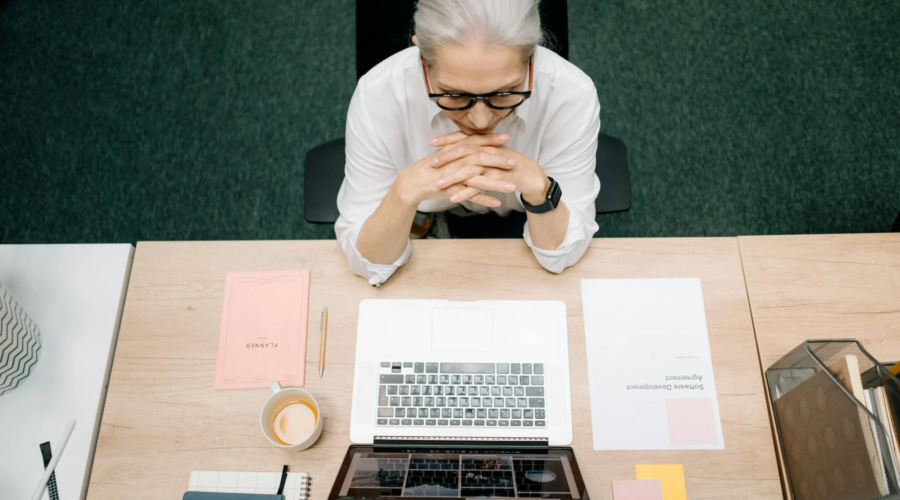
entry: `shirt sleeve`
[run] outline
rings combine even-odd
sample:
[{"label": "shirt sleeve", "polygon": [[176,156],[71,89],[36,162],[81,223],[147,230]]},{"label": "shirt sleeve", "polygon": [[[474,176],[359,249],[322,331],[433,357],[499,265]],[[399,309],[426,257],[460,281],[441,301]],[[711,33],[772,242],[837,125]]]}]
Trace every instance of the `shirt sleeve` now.
[{"label": "shirt sleeve", "polygon": [[366,221],[375,211],[393,184],[399,173],[391,160],[384,144],[379,138],[367,107],[367,102],[359,85],[355,91],[349,107],[346,127],[345,176],[337,199],[340,215],[335,225],[337,242],[354,273],[369,280],[370,285],[377,286],[387,280],[399,267],[407,262],[412,249],[408,240],[404,253],[392,264],[376,264],[369,261],[357,251],[357,242],[359,233]]},{"label": "shirt sleeve", "polygon": [[524,229],[524,239],[541,265],[550,272],[559,273],[564,269],[575,264],[585,252],[594,234],[599,228],[595,218],[595,201],[600,191],[600,182],[595,172],[596,156],[600,126],[600,104],[592,84],[589,92],[580,87],[577,92],[572,89],[557,89],[554,94],[562,96],[561,102],[554,103],[553,108],[557,110],[552,117],[542,141],[542,154],[537,160],[547,174],[559,183],[563,193],[561,199],[569,209],[569,220],[566,234],[561,244],[554,250],[540,249],[533,244],[527,222]]}]

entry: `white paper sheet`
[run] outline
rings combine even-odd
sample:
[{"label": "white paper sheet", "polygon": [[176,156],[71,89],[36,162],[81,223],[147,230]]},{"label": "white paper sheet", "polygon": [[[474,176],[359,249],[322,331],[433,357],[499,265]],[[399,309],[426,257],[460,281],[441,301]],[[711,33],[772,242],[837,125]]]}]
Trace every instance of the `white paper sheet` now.
[{"label": "white paper sheet", "polygon": [[[275,494],[280,484],[281,472],[262,473],[254,472],[205,471],[191,471],[188,491],[227,493]],[[309,474],[303,473],[288,472],[283,493],[285,500],[308,500]]]},{"label": "white paper sheet", "polygon": [[594,450],[714,450],[724,448],[700,279],[606,279],[582,280],[582,297],[589,376]]}]

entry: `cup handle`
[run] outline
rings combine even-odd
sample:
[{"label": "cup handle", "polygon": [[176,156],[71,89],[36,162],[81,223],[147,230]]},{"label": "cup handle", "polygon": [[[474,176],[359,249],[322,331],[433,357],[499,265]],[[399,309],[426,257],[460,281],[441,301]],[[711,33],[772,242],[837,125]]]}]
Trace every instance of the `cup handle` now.
[{"label": "cup handle", "polygon": [[276,380],[277,381],[273,381],[270,385],[270,387],[273,393],[276,393],[282,390],[283,388],[280,383]]}]

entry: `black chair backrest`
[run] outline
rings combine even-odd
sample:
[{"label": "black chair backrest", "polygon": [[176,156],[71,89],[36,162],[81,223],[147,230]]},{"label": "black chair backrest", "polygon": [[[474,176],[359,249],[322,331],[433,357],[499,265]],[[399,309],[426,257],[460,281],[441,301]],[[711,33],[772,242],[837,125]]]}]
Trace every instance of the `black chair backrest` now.
[{"label": "black chair backrest", "polygon": [[[356,6],[356,40],[357,78],[360,78],[373,67],[391,55],[410,46],[414,29],[413,22],[416,0],[358,0]],[[562,57],[568,60],[568,20],[566,0],[540,0],[540,11],[543,29],[550,34],[548,45]]]}]

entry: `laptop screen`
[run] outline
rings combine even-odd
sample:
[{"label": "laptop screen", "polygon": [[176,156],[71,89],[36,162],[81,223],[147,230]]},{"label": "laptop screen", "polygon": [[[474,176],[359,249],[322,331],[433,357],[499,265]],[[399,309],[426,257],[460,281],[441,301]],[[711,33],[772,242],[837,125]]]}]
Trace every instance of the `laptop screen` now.
[{"label": "laptop screen", "polygon": [[332,491],[330,500],[348,500],[406,498],[532,498],[586,500],[583,483],[571,449],[521,450],[510,449],[492,450],[463,449],[380,451],[370,447],[350,447]]}]

